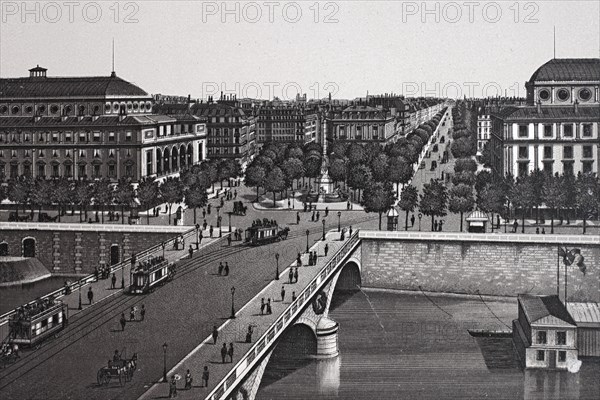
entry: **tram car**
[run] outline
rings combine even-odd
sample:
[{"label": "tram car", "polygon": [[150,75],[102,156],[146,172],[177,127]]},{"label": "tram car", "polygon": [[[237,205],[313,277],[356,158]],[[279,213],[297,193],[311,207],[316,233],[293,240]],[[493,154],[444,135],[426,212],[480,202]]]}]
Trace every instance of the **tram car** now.
[{"label": "tram car", "polygon": [[175,266],[171,264],[161,256],[158,256],[139,263],[135,270],[131,273],[131,277],[129,291],[130,294],[142,294],[147,293],[152,290],[158,285],[161,285],[173,279],[175,272]]},{"label": "tram car", "polygon": [[273,220],[262,219],[254,221],[252,226],[245,230],[245,242],[251,245],[258,245],[270,243],[277,241],[286,240],[290,229],[289,227],[281,227]]},{"label": "tram car", "polygon": [[63,329],[67,325],[68,317],[68,307],[59,300],[45,299],[26,306],[20,307],[9,319],[9,333],[8,342],[28,347],[38,346],[44,339],[56,334]]}]

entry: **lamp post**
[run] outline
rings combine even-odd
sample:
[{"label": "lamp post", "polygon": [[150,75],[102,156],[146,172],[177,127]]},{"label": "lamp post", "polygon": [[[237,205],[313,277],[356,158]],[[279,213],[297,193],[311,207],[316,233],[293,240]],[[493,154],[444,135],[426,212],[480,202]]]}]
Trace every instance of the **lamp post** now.
[{"label": "lamp post", "polygon": [[81,289],[81,282],[79,282],[79,297],[78,310],[82,310],[82,306]]},{"label": "lamp post", "polygon": [[231,310],[231,314],[230,318],[233,319],[237,318],[235,316],[234,299],[235,287],[232,287],[231,289],[232,301]]},{"label": "lamp post", "polygon": [[326,240],[325,233],[325,223],[326,223],[325,219],[322,219],[322,228],[323,226],[322,240],[324,241]]},{"label": "lamp post", "polygon": [[161,244],[162,250],[162,255],[164,259],[165,256],[165,251],[166,243],[163,241]]},{"label": "lamp post", "polygon": [[165,342],[162,347],[163,347],[164,362],[163,367],[163,381],[166,382],[167,382],[167,375],[166,358],[167,350],[168,346],[166,342]]},{"label": "lamp post", "polygon": [[309,251],[309,236],[310,232],[308,228],[306,231],[306,240],[307,238],[306,245],[306,253],[310,252]]},{"label": "lamp post", "polygon": [[276,275],[275,280],[279,280],[279,272],[278,263],[279,257],[279,253],[277,253],[275,254],[276,264]]},{"label": "lamp post", "polygon": [[341,230],[340,220],[341,216],[341,211],[338,211],[337,215],[338,217],[338,232],[342,231]]},{"label": "lamp post", "polygon": [[229,212],[228,215],[228,220],[229,224],[228,228],[229,228],[228,232],[230,233],[232,232],[231,221],[231,214],[233,213]]},{"label": "lamp post", "polygon": [[422,215],[423,217],[422,213],[420,213],[418,214],[419,224],[419,231],[421,231],[421,225]]},{"label": "lamp post", "polygon": [[198,224],[195,225],[196,231],[196,248],[198,251],[200,242],[199,236],[200,230],[200,225]]}]

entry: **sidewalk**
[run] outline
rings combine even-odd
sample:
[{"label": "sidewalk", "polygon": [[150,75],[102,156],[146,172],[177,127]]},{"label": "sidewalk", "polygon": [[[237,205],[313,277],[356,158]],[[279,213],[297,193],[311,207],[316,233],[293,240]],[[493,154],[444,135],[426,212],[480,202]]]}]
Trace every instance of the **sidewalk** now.
[{"label": "sidewalk", "polygon": [[[235,319],[229,319],[218,328],[219,332],[217,341],[215,345],[210,335],[168,372],[168,378],[175,374],[179,376],[177,397],[183,399],[192,399],[205,398],[225,377],[241,358],[245,355],[261,336],[265,333],[292,302],[292,292],[299,294],[321,271],[327,261],[332,258],[344,242],[339,240],[340,234],[331,230],[326,236],[327,242],[319,241],[311,247],[312,251],[317,251],[319,255],[316,266],[307,266],[308,260],[308,254],[302,254],[302,267],[299,267],[298,282],[289,284],[288,277],[289,267],[280,271],[280,279],[272,281],[251,300],[241,308],[237,310]],[[166,398],[169,392],[169,384],[160,382],[155,384],[139,399],[151,399]],[[229,356],[226,357],[226,362],[222,364],[221,349],[224,342],[228,345],[233,342],[234,350],[233,363],[229,362]],[[271,299],[273,313],[269,315],[260,315],[260,298]],[[210,375],[208,388],[201,387],[203,366],[208,366]],[[189,369],[193,379],[193,386],[191,390],[184,390],[186,371]],[[245,343],[246,333],[249,326],[253,326],[252,343]],[[329,245],[328,257],[324,257],[324,250],[325,242]],[[285,289],[285,298],[282,303],[281,292],[282,285]],[[290,265],[295,266],[295,261]]]},{"label": "sidewalk", "polygon": [[[294,191],[292,195],[289,199],[289,207],[288,204],[288,198],[276,200],[276,207],[273,207],[273,197],[266,194],[259,197],[259,202],[253,202],[252,205],[256,210],[265,211],[285,211],[294,210],[303,212],[304,207],[303,202],[298,199],[302,196],[301,192]],[[331,211],[347,211],[347,201],[342,202],[328,203],[313,202],[312,204],[316,209],[318,211],[324,211],[326,207]],[[352,207],[352,211],[364,211],[363,207],[356,203],[351,203]]]}]

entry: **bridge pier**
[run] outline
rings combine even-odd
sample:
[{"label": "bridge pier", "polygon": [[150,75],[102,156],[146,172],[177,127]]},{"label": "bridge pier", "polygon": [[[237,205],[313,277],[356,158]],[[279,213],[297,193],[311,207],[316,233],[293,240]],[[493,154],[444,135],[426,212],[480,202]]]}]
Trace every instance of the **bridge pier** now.
[{"label": "bridge pier", "polygon": [[338,339],[339,324],[328,317],[324,316],[320,318],[316,328],[317,346],[316,358],[319,359],[333,358],[339,356]]}]

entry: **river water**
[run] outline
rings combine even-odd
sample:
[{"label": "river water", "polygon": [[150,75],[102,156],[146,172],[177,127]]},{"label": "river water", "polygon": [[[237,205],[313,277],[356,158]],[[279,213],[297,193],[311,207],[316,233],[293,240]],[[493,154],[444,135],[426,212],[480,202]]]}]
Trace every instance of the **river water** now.
[{"label": "river water", "polygon": [[356,399],[568,399],[598,399],[600,368],[600,362],[585,360],[579,373],[532,371],[523,371],[519,369],[510,339],[487,339],[471,337],[466,329],[506,329],[517,316],[516,301],[483,301],[479,299],[466,300],[455,297],[437,297],[368,290],[334,298],[334,307],[328,316],[339,323],[339,342],[340,356],[331,360],[294,362],[285,357],[272,357],[267,367],[257,396],[259,400],[276,399]]}]

